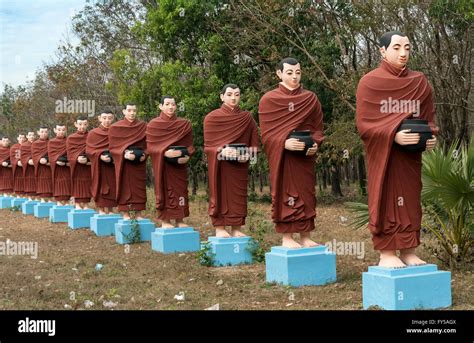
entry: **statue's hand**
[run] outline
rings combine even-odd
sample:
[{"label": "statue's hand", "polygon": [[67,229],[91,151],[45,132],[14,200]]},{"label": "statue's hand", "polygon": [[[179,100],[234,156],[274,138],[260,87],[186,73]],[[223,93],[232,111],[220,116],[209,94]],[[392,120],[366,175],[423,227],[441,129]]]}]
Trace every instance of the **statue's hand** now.
[{"label": "statue's hand", "polygon": [[190,157],[189,156],[186,156],[178,158],[177,162],[179,163],[177,164],[185,164],[189,161]]},{"label": "statue's hand", "polygon": [[34,164],[32,159],[29,159],[28,162],[29,165],[33,166]]},{"label": "statue's hand", "polygon": [[79,156],[77,159],[77,161],[81,164],[87,164],[87,158],[83,156]]},{"label": "statue's hand", "polygon": [[250,160],[250,154],[246,153],[246,154],[239,155],[238,160],[238,162],[242,163],[246,163],[247,162]]},{"label": "statue's hand", "polygon": [[8,167],[8,162],[2,162],[2,166],[4,167]]},{"label": "statue's hand", "polygon": [[125,150],[124,158],[128,160],[133,161],[135,158],[135,156],[131,150]]},{"label": "statue's hand", "polygon": [[47,164],[47,160],[45,158],[41,158],[39,162],[41,164],[46,165]]},{"label": "statue's hand", "polygon": [[305,143],[298,140],[299,139],[294,138],[290,138],[285,141],[285,149],[291,151],[303,151],[305,147]]},{"label": "statue's hand", "polygon": [[111,158],[109,156],[101,155],[100,158],[103,162],[109,163],[111,162]]},{"label": "statue's hand", "polygon": [[67,164],[65,162],[57,161],[56,160],[56,164],[60,166],[64,166]]},{"label": "statue's hand", "polygon": [[227,147],[223,149],[222,149],[220,153],[222,157],[223,157],[231,159],[236,159],[238,155],[237,151],[235,148]]},{"label": "statue's hand", "polygon": [[166,151],[165,150],[165,155],[167,158],[171,158],[180,157],[182,153],[180,150],[170,149]]},{"label": "statue's hand", "polygon": [[314,143],[312,147],[307,150],[306,154],[307,156],[311,156],[315,155],[318,149],[318,144],[316,143]]},{"label": "statue's hand", "polygon": [[394,141],[400,145],[404,146],[405,145],[411,145],[416,144],[418,143],[420,139],[420,135],[417,133],[408,133],[412,131],[409,129],[398,131],[395,137]]},{"label": "statue's hand", "polygon": [[22,164],[20,160],[18,160],[17,163],[18,166],[21,167],[22,167]]},{"label": "statue's hand", "polygon": [[437,141],[437,140],[435,136],[432,136],[433,138],[426,141],[426,151],[430,151],[430,150],[434,149],[435,145],[436,147]]}]

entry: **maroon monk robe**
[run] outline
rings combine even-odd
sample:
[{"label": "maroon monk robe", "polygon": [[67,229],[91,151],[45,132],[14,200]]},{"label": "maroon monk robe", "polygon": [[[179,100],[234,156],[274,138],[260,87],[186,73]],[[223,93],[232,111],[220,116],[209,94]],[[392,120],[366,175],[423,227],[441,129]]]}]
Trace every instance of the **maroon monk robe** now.
[{"label": "maroon monk robe", "polygon": [[68,201],[71,196],[71,174],[69,165],[60,166],[56,164],[59,158],[63,156],[67,157],[66,141],[66,137],[59,138],[57,137],[50,140],[48,146],[48,153],[49,159],[51,166],[53,185],[53,195],[56,201]]},{"label": "maroon monk robe", "polygon": [[118,205],[118,209],[123,212],[131,210],[136,211],[141,211],[146,209],[146,162],[131,161],[124,159],[124,152],[129,147],[135,147],[140,148],[146,151],[146,123],[138,120],[130,121],[123,119],[113,124],[109,129],[109,150],[112,155],[115,164],[116,186],[116,198]]},{"label": "maroon monk robe", "polygon": [[36,184],[36,190],[37,196],[42,197],[52,197],[53,193],[52,176],[51,170],[50,166],[46,165],[40,164],[40,159],[48,154],[48,147],[49,139],[38,139],[32,143],[32,157],[34,165],[35,170]]},{"label": "maroon monk robe", "polygon": [[108,128],[101,126],[90,131],[87,138],[86,152],[91,161],[92,183],[91,192],[96,205],[97,206],[103,208],[107,207],[110,208],[117,206],[116,197],[116,188],[115,169],[113,161],[109,163],[103,162],[100,157],[104,151],[109,149]]},{"label": "maroon monk robe", "polygon": [[182,118],[178,118],[175,114],[171,117],[162,112],[159,117],[155,118],[148,123],[146,132],[147,140],[147,151],[151,156],[155,182],[156,209],[159,213],[158,218],[164,220],[177,219],[181,219],[189,216],[188,191],[188,183],[187,164],[168,163],[165,159],[164,153],[168,150],[170,146],[186,146],[190,157],[195,151],[193,144],[192,128],[190,121]]},{"label": "maroon monk robe", "polygon": [[235,161],[218,160],[217,156],[222,148],[227,144],[240,143],[245,144],[250,148],[258,150],[259,146],[259,140],[257,126],[251,114],[236,107],[232,109],[224,104],[219,108],[209,113],[204,120],[204,150],[207,156],[209,185],[209,207],[208,212],[214,226],[239,226],[244,225],[247,214],[247,199],[248,169],[249,163],[242,163]]},{"label": "maroon monk robe", "polygon": [[71,195],[74,199],[75,203],[89,203],[91,199],[91,166],[77,162],[77,158],[81,155],[85,155],[86,143],[88,132],[80,132],[78,131],[67,137],[66,141],[67,155],[70,167],[71,175]]},{"label": "maroon monk robe", "polygon": [[314,93],[305,89],[301,86],[294,90],[290,90],[280,83],[278,88],[266,93],[262,98],[259,105],[259,120],[264,148],[268,158],[269,165],[272,199],[272,218],[276,226],[276,232],[281,233],[309,232],[314,229],[315,209],[316,205],[315,188],[316,179],[315,172],[315,156],[300,155],[285,149],[285,141],[293,130],[310,130],[313,140],[320,146],[324,139],[323,130],[323,115],[320,102]]},{"label": "maroon monk robe", "polygon": [[3,162],[7,162],[11,163],[10,154],[10,147],[0,147],[0,192],[11,193],[13,190],[13,172],[11,167],[2,167]]},{"label": "maroon monk robe", "polygon": [[23,169],[17,164],[20,159],[20,147],[21,147],[20,143],[16,143],[11,147],[10,152],[10,158],[12,166],[13,182],[13,190],[15,194],[19,195],[24,194],[24,184]]},{"label": "maroon monk robe", "polygon": [[28,162],[32,157],[31,146],[33,145],[29,141],[25,141],[27,142],[22,143],[20,149],[20,158],[22,165],[24,180],[24,193],[29,196],[36,196],[36,186],[35,173],[34,166],[28,164]]},{"label": "maroon monk robe", "polygon": [[373,236],[374,249],[379,250],[393,250],[413,248],[420,244],[421,207],[420,202],[421,184],[421,153],[406,152],[393,142],[397,130],[403,120],[412,116],[410,112],[400,113],[382,111],[382,102],[387,101],[412,100],[420,102],[420,112],[416,119],[424,119],[428,121],[433,133],[437,135],[438,129],[434,122],[434,106],[432,98],[432,89],[423,73],[412,71],[407,68],[399,69],[384,60],[380,66],[367,74],[360,80],[357,91],[357,99],[356,120],[359,133],[364,143],[368,170],[368,188],[369,228]]}]

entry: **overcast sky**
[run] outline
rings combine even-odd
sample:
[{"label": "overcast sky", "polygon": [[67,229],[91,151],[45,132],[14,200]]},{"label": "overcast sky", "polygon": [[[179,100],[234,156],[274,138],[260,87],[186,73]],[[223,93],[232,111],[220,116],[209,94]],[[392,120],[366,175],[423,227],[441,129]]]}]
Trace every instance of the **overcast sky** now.
[{"label": "overcast sky", "polygon": [[[84,7],[87,0],[0,0],[0,85],[3,90],[5,82],[15,86],[23,84],[28,80],[34,79],[35,71],[41,67],[43,63],[52,61],[56,50],[60,42],[70,30],[72,17]],[[71,36],[73,42],[78,40]]]}]

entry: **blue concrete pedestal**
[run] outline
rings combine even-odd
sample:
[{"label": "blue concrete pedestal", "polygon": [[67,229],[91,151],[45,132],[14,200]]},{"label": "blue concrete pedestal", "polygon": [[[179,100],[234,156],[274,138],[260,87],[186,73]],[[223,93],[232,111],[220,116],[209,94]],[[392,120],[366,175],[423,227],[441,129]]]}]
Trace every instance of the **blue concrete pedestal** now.
[{"label": "blue concrete pedestal", "polygon": [[438,271],[437,266],[433,264],[418,266],[413,266],[397,269],[375,266],[368,267],[368,272],[364,272],[362,276],[363,300],[363,306],[365,310],[371,306],[377,306],[383,309],[390,310],[438,309],[451,306],[451,273],[447,271]]},{"label": "blue concrete pedestal", "polygon": [[12,206],[12,202],[14,198],[12,197],[2,197],[4,196],[0,197],[0,209],[4,209],[11,208]]},{"label": "blue concrete pedestal", "polygon": [[69,228],[74,229],[86,228],[90,228],[90,218],[96,213],[94,210],[90,209],[72,209],[72,210],[68,212],[67,217],[68,215],[68,224]]},{"label": "blue concrete pedestal", "polygon": [[[251,237],[239,237],[221,238],[213,236],[208,238],[208,242],[206,243],[209,247],[208,255],[212,254],[213,266],[227,266],[243,264],[250,264],[254,262],[250,250],[250,245],[252,241]],[[203,244],[200,248],[204,248]]]},{"label": "blue concrete pedestal", "polygon": [[158,228],[151,234],[152,250],[166,254],[170,253],[189,252],[200,251],[200,239],[199,232],[195,231],[192,227],[186,227],[184,228],[178,228],[166,229]]},{"label": "blue concrete pedestal", "polygon": [[[128,220],[120,219],[115,225],[115,232],[116,242],[120,244],[127,244],[131,243],[132,229],[132,220]],[[150,241],[152,232],[156,230],[155,224],[148,219],[140,219],[142,220],[137,220],[137,222],[140,234],[140,242],[146,241]]]},{"label": "blue concrete pedestal", "polygon": [[52,202],[40,202],[34,206],[34,216],[38,218],[48,218],[49,216],[49,212],[52,207],[55,206],[56,203]]},{"label": "blue concrete pedestal", "polygon": [[33,200],[27,200],[26,202],[22,203],[22,213],[28,215],[30,215],[34,214],[34,206],[39,203],[39,201]]},{"label": "blue concrete pedestal", "polygon": [[113,236],[115,233],[115,225],[118,221],[122,219],[122,216],[118,214],[96,214],[90,218],[90,226],[92,231],[98,236]]},{"label": "blue concrete pedestal", "polygon": [[299,248],[293,249],[280,246],[271,247],[271,251],[265,254],[266,264],[266,280],[268,283],[275,282],[279,284],[295,286],[325,285],[336,281],[336,255],[325,246],[320,246],[305,248]]},{"label": "blue concrete pedestal", "polygon": [[22,204],[28,200],[25,198],[13,198],[12,203],[11,202],[12,206],[13,207],[20,206],[20,208]]},{"label": "blue concrete pedestal", "polygon": [[49,220],[53,223],[57,223],[61,222],[66,223],[68,222],[68,213],[75,208],[73,207],[75,206],[67,205],[54,205],[49,211]]}]

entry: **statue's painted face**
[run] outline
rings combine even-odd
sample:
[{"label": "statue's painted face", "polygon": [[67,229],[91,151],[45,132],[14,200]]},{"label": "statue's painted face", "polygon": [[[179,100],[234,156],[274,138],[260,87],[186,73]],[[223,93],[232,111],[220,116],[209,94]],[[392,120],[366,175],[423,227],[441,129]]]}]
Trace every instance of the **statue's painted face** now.
[{"label": "statue's painted face", "polygon": [[19,144],[26,142],[26,140],[27,140],[25,135],[23,134],[19,134],[17,138],[18,143],[21,143]]},{"label": "statue's painted face", "polygon": [[30,133],[29,131],[27,135],[27,139],[31,144],[35,139],[35,134],[32,130]]},{"label": "statue's painted face", "polygon": [[86,132],[87,130],[88,124],[88,120],[76,120],[76,123],[75,121],[74,125],[77,129],[78,132]]},{"label": "statue's painted face", "polygon": [[408,37],[404,37],[397,35],[393,35],[391,39],[390,45],[386,48],[384,46],[379,49],[384,59],[391,64],[399,68],[404,68],[408,62],[409,58],[410,48],[411,48],[410,43]]},{"label": "statue's painted face", "polygon": [[10,141],[9,138],[5,137],[3,137],[1,141],[1,146],[4,147],[8,147],[10,145]]},{"label": "statue's painted face", "polygon": [[299,87],[300,86],[301,76],[301,68],[299,63],[295,65],[287,64],[289,63],[284,63],[283,66],[283,71],[279,69],[277,71],[277,75],[285,86],[290,89],[295,89]]},{"label": "statue's painted face", "polygon": [[162,112],[171,117],[172,116],[173,116],[176,111],[177,107],[176,103],[174,98],[166,98],[163,100],[163,104],[159,104],[159,107]]},{"label": "statue's painted face", "polygon": [[224,93],[220,95],[220,97],[223,102],[223,103],[232,108],[233,108],[239,105],[240,99],[240,90],[239,88],[235,88],[227,87]]},{"label": "statue's painted face", "polygon": [[114,120],[114,114],[110,113],[101,113],[99,116],[99,121],[103,127],[108,128],[110,127]]},{"label": "statue's painted face", "polygon": [[49,130],[46,128],[41,128],[38,130],[38,134],[39,138],[44,140],[48,138],[49,134]]},{"label": "statue's painted face", "polygon": [[123,109],[123,112],[125,119],[131,122],[135,120],[137,112],[137,109],[135,105],[127,105],[125,109]]},{"label": "statue's painted face", "polygon": [[66,126],[62,125],[56,125],[56,126],[53,130],[56,135],[56,137],[61,138],[65,137],[66,135]]}]

